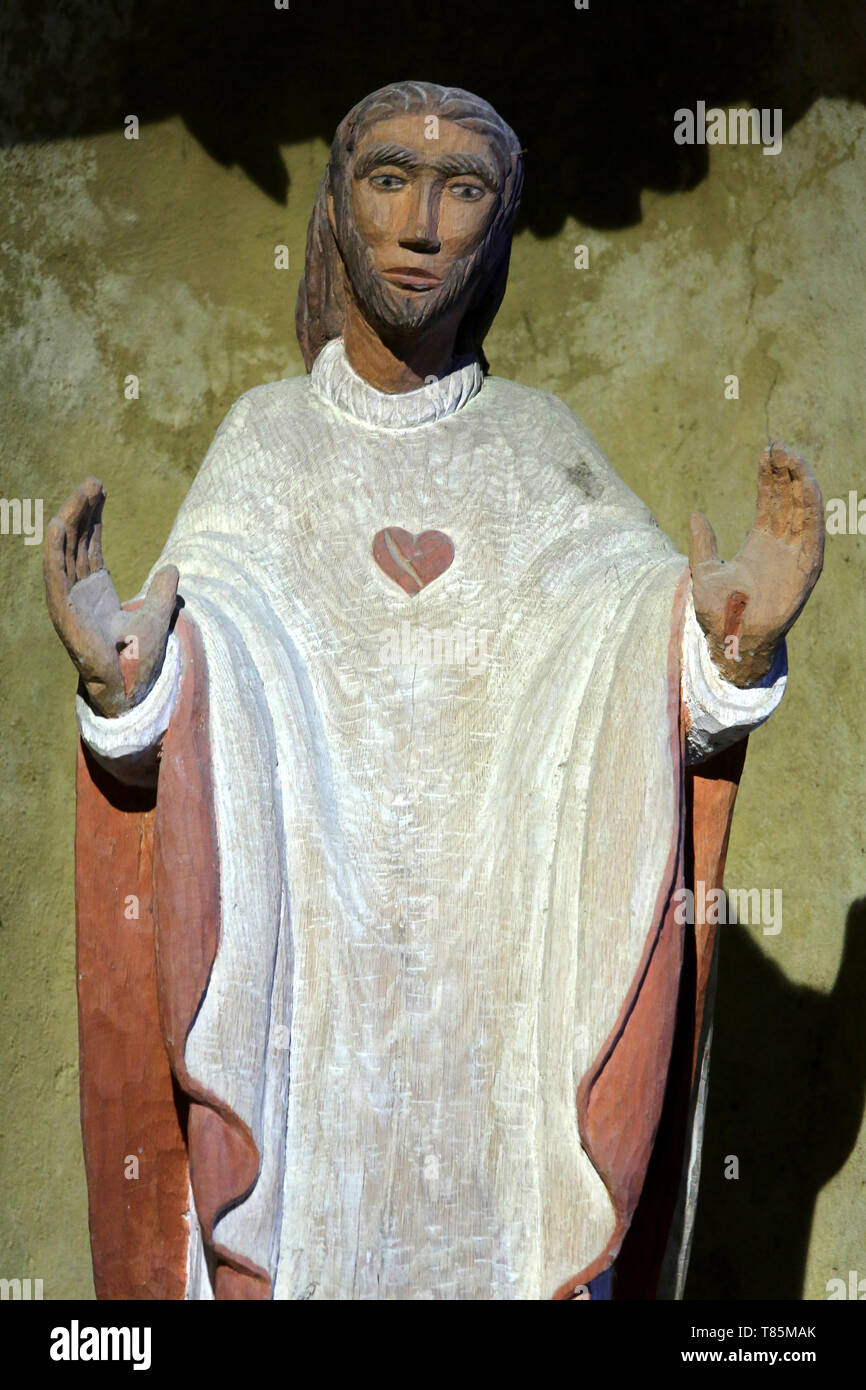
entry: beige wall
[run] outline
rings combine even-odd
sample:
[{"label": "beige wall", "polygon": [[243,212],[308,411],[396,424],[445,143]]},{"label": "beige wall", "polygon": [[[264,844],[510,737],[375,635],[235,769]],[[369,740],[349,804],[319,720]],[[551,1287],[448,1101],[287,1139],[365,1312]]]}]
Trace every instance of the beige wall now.
[{"label": "beige wall", "polygon": [[[620,472],[683,549],[692,508],[708,511],[725,555],[733,555],[752,519],[758,454],[767,439],[784,440],[810,459],[827,497],[866,492],[863,423],[866,120],[861,106],[827,97],[786,131],[782,155],[770,159],[752,146],[713,149],[707,177],[688,192],[643,194],[636,224],[604,232],[568,217],[548,236],[524,228],[515,241],[510,291],[487,345],[493,372],[556,392],[585,420]],[[119,129],[43,144],[12,144],[0,154],[3,168],[0,388],[4,496],[44,498],[45,522],[81,477],[95,472],[108,488],[104,549],[122,597],[138,590],[220,420],[237,395],[252,385],[303,370],[291,325],[307,216],[327,149],[321,137],[283,146],[291,188],[284,208],[238,169],[217,164],[176,116],[144,123],[139,142],[124,141]],[[705,1176],[690,1292],[695,1296],[822,1297],[829,1277],[866,1266],[862,1132],[864,1054],[860,1016],[866,881],[862,691],[866,661],[866,535],[828,538],[825,575],[790,640],[791,685],[779,712],[752,740],[729,857],[728,884],[782,889],[784,926],[778,936],[735,925],[723,929],[718,1029]],[[0,537],[3,709],[2,768],[2,1056],[0,1275],[42,1277],[47,1298],[92,1296],[78,1113],[72,860],[75,678],[43,610],[40,547]],[[126,374],[140,377],[140,400],[123,399]],[[273,268],[277,243],[289,247],[291,270]],[[740,400],[723,397],[727,374],[739,375]],[[722,1177],[729,1153],[740,1159],[739,1181]],[[578,243],[589,247],[590,268],[573,268]],[[344,108],[379,79],[347,87]]]}]

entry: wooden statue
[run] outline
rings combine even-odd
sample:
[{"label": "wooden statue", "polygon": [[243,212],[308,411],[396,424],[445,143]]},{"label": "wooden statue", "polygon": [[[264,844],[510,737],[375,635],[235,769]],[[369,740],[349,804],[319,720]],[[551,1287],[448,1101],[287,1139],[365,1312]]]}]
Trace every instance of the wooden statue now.
[{"label": "wooden statue", "polygon": [[140,598],[121,606],[102,558],[103,486],[88,478],[52,521],[45,550],[50,615],[80,674],[76,861],[82,1110],[96,1291],[101,1298],[556,1299],[678,1297],[682,1288],[698,1174],[715,928],[679,920],[674,897],[687,884],[719,885],[745,737],[779,703],[786,679],[785,638],[822,568],[821,493],[804,462],[775,446],[760,461],[757,521],[736,559],[722,563],[708,521],[695,516],[688,564],[566,406],[549,394],[489,375],[482,344],[504,294],[523,165],[518,139],[487,103],[462,90],[404,81],[367,96],[340,124],[311,217],[296,326],[309,374],[249,390],[225,417]]}]

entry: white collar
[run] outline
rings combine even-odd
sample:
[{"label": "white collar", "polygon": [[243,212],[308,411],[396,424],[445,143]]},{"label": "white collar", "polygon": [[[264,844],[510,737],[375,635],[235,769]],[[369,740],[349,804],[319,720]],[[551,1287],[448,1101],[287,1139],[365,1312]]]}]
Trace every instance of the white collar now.
[{"label": "white collar", "polygon": [[311,372],[311,383],[318,394],[362,423],[381,429],[404,430],[436,421],[456,412],[477,394],[483,383],[483,372],[478,358],[466,357],[455,359],[452,370],[444,377],[413,391],[393,394],[379,391],[353,370],[347,358],[341,337],[329,341],[316,357]]}]

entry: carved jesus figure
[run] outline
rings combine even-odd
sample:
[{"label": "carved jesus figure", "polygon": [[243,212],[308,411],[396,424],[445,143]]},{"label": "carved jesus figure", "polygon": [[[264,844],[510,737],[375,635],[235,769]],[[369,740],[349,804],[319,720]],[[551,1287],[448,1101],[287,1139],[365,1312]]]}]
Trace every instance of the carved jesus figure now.
[{"label": "carved jesus figure", "polygon": [[[46,537],[46,586],[51,617],[78,670],[77,918],[83,1124],[96,1290],[101,1298],[536,1299],[678,1296],[682,1289],[698,1172],[714,954],[713,924],[679,922],[673,899],[691,881],[718,887],[745,736],[774,710],[786,683],[785,638],[822,567],[823,513],[818,485],[801,459],[772,446],[759,463],[757,520],[735,560],[720,560],[709,522],[696,515],[687,562],[612,468],[582,423],[554,396],[490,375],[482,345],[504,294],[523,163],[517,137],[488,104],[463,90],[405,81],[367,96],[339,125],[310,222],[296,321],[308,375],[253,388],[228,411],[139,598],[122,607],[102,558],[103,485],[88,478],[61,508]],[[126,1156],[137,1156],[138,1181],[125,1180]]]}]

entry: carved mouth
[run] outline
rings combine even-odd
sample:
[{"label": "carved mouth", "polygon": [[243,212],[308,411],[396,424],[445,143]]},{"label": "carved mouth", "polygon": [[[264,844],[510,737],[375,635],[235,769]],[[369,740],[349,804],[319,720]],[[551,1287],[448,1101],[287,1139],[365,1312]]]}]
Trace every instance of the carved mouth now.
[{"label": "carved mouth", "polygon": [[430,272],[410,267],[389,267],[382,272],[384,278],[390,282],[404,288],[416,290],[427,290],[434,289],[440,286],[442,282],[440,278]]}]

